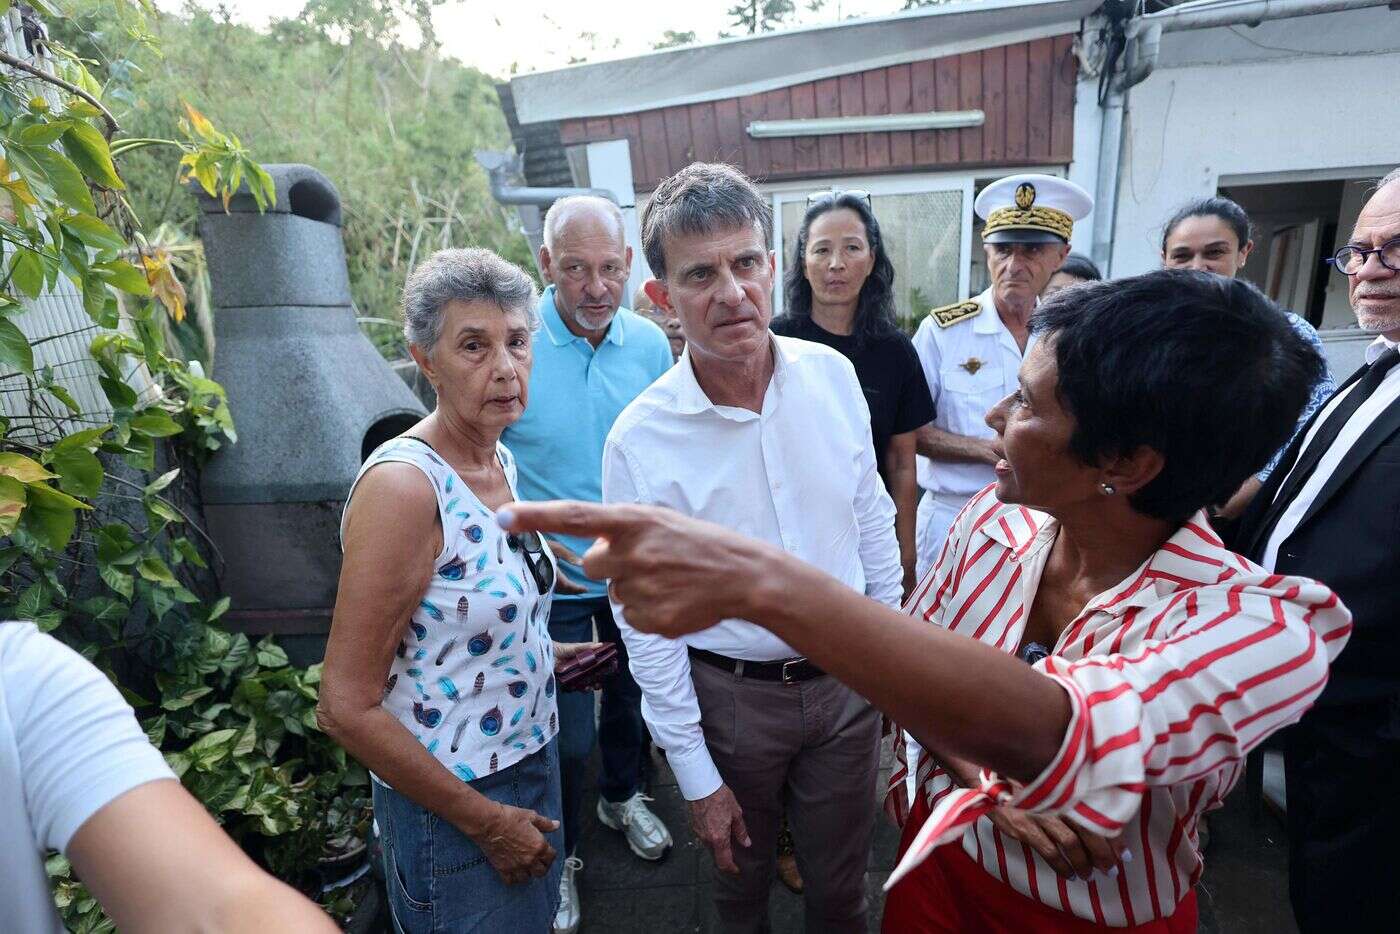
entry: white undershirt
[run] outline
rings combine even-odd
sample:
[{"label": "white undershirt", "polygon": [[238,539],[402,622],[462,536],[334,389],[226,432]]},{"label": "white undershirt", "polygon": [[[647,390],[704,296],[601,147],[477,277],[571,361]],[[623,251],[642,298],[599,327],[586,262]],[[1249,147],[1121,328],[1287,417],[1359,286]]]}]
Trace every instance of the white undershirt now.
[{"label": "white undershirt", "polygon": [[[1278,521],[1268,541],[1260,563],[1271,571],[1275,569],[1280,546],[1294,532],[1322,489],[1353,446],[1369,426],[1400,397],[1400,364],[1392,367],[1374,393],[1357,408]],[[1356,389],[1359,379],[1328,402],[1309,430],[1298,458],[1299,463],[1320,427],[1348,394]],[[1366,363],[1372,363],[1386,350],[1397,346],[1396,342],[1380,336],[1365,350]]]},{"label": "white undershirt", "polygon": [[100,809],[129,790],[153,780],[175,778],[158,750],[152,747],[131,710],[111,682],[80,655],[26,622],[0,622],[0,929],[28,934],[61,934],[64,929],[54,909],[44,865],[46,850],[66,851],[75,833]]}]

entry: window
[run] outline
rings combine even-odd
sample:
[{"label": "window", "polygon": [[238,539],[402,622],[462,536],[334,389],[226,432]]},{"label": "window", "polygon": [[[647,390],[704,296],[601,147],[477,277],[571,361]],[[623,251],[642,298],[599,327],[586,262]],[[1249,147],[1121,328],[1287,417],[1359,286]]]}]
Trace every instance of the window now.
[{"label": "window", "polygon": [[[895,268],[896,313],[902,328],[911,332],[930,309],[961,300],[968,294],[968,265],[970,241],[972,184],[970,179],[889,181],[873,185],[847,179],[836,182],[835,187],[870,190],[873,211],[880,223],[886,249]],[[774,247],[779,253],[774,309],[782,309],[782,278],[788,264],[794,261],[795,242],[809,192],[831,188],[832,182],[811,182],[799,191],[785,191],[774,194],[775,215],[780,219],[776,235],[782,239]]]}]

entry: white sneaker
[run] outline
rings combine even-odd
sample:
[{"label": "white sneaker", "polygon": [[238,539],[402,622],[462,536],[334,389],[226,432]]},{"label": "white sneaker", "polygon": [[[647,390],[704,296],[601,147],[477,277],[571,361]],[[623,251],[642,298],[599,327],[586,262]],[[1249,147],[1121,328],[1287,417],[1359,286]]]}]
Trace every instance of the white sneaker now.
[{"label": "white sneaker", "polygon": [[640,858],[650,861],[658,861],[666,856],[673,844],[673,839],[668,829],[646,805],[652,798],[638,792],[626,801],[616,805],[599,796],[597,810],[598,819],[606,826],[623,833],[631,850]]},{"label": "white sneaker", "polygon": [[578,870],[583,868],[583,861],[574,855],[564,860],[560,884],[560,900],[553,924],[553,934],[573,934],[579,929],[581,922],[581,908],[575,876]]}]

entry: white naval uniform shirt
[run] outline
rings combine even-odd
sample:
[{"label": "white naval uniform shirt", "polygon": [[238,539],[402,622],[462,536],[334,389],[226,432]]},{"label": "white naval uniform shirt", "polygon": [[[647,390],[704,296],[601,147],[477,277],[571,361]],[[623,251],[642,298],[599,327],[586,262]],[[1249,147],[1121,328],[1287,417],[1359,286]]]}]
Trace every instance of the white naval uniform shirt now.
[{"label": "white naval uniform shirt", "polygon": [[[985,422],[985,414],[1015,388],[1023,353],[998,314],[989,289],[971,299],[982,307],[981,313],[943,328],[929,315],[920,323],[913,338],[937,410],[933,426],[957,435],[990,439],[996,434]],[[918,485],[936,495],[951,494],[967,499],[996,480],[992,466],[983,464],[940,462],[935,464],[923,456],[917,457]],[[1027,352],[1035,340],[1028,340]]]},{"label": "white naval uniform shirt", "polygon": [[[602,490],[604,503],[633,502],[666,506],[783,548],[859,591],[895,608],[902,602],[902,567],[894,530],[895,510],[876,469],[867,404],[850,361],[834,350],[810,341],[774,336],[775,368],[760,411],[712,404],[695,378],[688,352],[623,411],[610,431],[603,453]],[[628,651],[631,670],[642,691],[642,714],[658,744],[664,749],[683,796],[692,801],[712,794],[723,781],[705,745],[687,651],[689,645],[736,659],[763,661],[792,658],[798,654],[777,636],[745,620],[727,619],[708,629],[673,640],[632,630],[616,603],[612,606]],[[758,566],[749,572],[756,577],[765,571]]]}]

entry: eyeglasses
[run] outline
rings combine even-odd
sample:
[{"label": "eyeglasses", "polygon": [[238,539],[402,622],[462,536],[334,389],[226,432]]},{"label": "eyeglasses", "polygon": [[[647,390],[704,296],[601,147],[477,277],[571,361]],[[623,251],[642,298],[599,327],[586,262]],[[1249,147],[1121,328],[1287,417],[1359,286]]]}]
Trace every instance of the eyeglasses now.
[{"label": "eyeglasses", "polygon": [[808,208],[830,201],[834,201],[843,196],[849,196],[864,202],[867,208],[873,210],[871,195],[868,191],[857,189],[834,189],[813,192],[808,195],[806,202]]},{"label": "eyeglasses", "polygon": [[1385,268],[1395,272],[1400,272],[1400,237],[1384,243],[1380,248],[1371,249],[1349,246],[1341,248],[1331,257],[1325,260],[1338,271],[1349,276],[1355,275],[1360,272],[1372,254],[1377,255],[1380,262]]},{"label": "eyeglasses", "polygon": [[541,595],[550,593],[555,583],[555,568],[549,557],[545,555],[543,542],[534,530],[521,533],[510,533],[507,537],[508,547],[513,551],[521,551],[531,575]]}]

